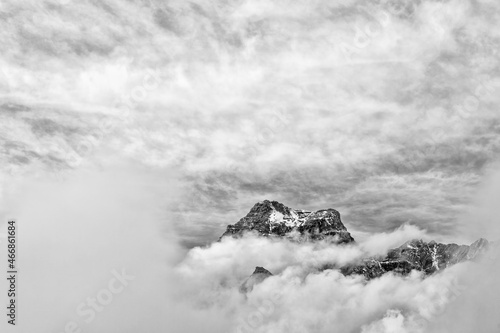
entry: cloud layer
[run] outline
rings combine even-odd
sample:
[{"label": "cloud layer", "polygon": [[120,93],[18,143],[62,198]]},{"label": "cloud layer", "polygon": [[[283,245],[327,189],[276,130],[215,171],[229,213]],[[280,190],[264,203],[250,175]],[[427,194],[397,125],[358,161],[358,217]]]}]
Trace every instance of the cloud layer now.
[{"label": "cloud layer", "polygon": [[[36,181],[36,177],[11,180],[13,185],[6,192],[2,202],[7,204],[9,216],[16,216],[19,222],[19,261],[20,265],[19,326],[6,332],[63,332],[68,325],[73,325],[84,332],[168,332],[183,333],[200,332],[330,332],[333,328],[337,332],[439,332],[453,326],[455,332],[469,332],[474,327],[483,327],[485,332],[497,326],[495,312],[499,304],[495,278],[498,274],[498,257],[488,256],[483,263],[466,263],[457,265],[426,279],[417,273],[404,278],[389,274],[366,283],[361,277],[345,277],[336,269],[321,270],[326,266],[338,267],[367,256],[380,254],[408,239],[419,238],[429,239],[430,235],[414,226],[406,225],[391,232],[364,236],[355,244],[340,246],[324,243],[296,243],[248,236],[242,239],[225,238],[220,242],[186,251],[175,231],[175,217],[169,213],[170,203],[165,204],[165,198],[174,198],[180,191],[175,177],[169,179],[150,170],[129,161],[107,163],[99,169],[80,171],[60,183]],[[256,266],[264,266],[274,274],[246,295],[239,293],[239,287]],[[124,289],[115,293],[109,303],[103,296],[107,290],[115,289],[116,271],[130,277]],[[88,314],[92,300],[97,307],[92,318],[79,312],[83,303]],[[0,239],[0,255],[5,256],[5,243]]]},{"label": "cloud layer", "polygon": [[[495,257],[487,257],[483,263],[463,263],[426,278],[415,271],[408,278],[389,274],[366,283],[362,277],[345,277],[336,269],[318,270],[326,265],[338,267],[367,256],[367,250],[383,253],[402,238],[408,239],[415,236],[428,237],[414,228],[407,227],[385,235],[370,237],[356,245],[344,246],[334,246],[326,244],[297,244],[249,237],[237,240],[226,239],[209,247],[192,249],[185,258],[176,268],[176,274],[187,286],[176,294],[177,298],[202,311],[218,309],[229,332],[379,332],[468,332],[474,327],[493,332],[498,323],[495,317],[495,309],[498,304],[493,278],[499,268]],[[265,267],[275,274],[265,280],[244,296],[238,293],[238,287],[257,265]],[[474,308],[479,302],[486,313],[480,315]],[[492,278],[479,278],[485,274]],[[449,330],[451,324],[455,329]]]},{"label": "cloud layer", "polygon": [[409,221],[437,233],[456,234],[457,218],[469,210],[468,202],[486,171],[497,159],[499,150],[497,101],[498,75],[498,35],[493,27],[499,7],[495,1],[408,1],[398,5],[389,1],[356,2],[298,1],[219,1],[210,3],[145,1],[48,1],[5,1],[0,8],[3,52],[0,63],[2,166],[12,172],[72,170],[88,161],[98,147],[105,147],[153,167],[174,167],[181,170],[187,196],[179,199],[179,229],[188,244],[200,244],[216,239],[225,225],[236,220],[255,202],[265,198],[283,201],[291,207],[310,209],[333,207],[339,209],[352,227],[364,232],[386,231]]}]

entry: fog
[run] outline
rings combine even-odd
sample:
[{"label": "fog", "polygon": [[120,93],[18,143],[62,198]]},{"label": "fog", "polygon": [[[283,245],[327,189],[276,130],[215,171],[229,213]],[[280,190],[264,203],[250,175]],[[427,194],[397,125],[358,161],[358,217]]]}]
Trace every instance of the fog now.
[{"label": "fog", "polygon": [[[410,225],[403,226],[389,233],[368,235],[354,245],[340,246],[323,243],[300,243],[247,236],[242,239],[227,238],[205,247],[183,248],[175,230],[169,207],[171,201],[179,193],[173,171],[150,171],[127,160],[71,174],[62,182],[26,178],[14,180],[4,191],[3,202],[9,208],[7,214],[19,220],[19,310],[18,327],[6,327],[6,332],[64,332],[68,327],[83,332],[334,332],[470,332],[473,328],[481,332],[495,332],[499,297],[495,279],[498,273],[498,260],[490,254],[482,263],[472,262],[460,264],[426,278],[415,272],[406,278],[389,274],[369,282],[358,276],[345,277],[337,269],[317,270],[326,264],[340,266],[367,256],[380,254],[413,238],[431,239],[426,231]],[[90,317],[78,313],[77,308],[90,299],[104,299],[101,293],[115,276],[113,272],[125,273],[127,284]],[[274,274],[245,296],[237,290],[256,266],[263,266]],[[6,244],[1,242],[3,257]]]}]

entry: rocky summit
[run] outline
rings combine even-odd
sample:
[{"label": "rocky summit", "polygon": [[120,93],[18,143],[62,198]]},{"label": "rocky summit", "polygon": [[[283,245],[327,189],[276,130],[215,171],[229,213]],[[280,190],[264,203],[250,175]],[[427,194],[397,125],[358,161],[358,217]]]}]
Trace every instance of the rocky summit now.
[{"label": "rocky summit", "polygon": [[316,211],[294,210],[276,201],[265,200],[254,205],[248,214],[233,225],[228,225],[226,230],[220,239],[226,236],[240,237],[246,232],[254,232],[262,236],[271,237],[284,237],[305,240],[319,240],[328,239],[340,243],[349,243],[355,241],[341,221],[340,213],[334,209],[325,209]]},{"label": "rocky summit", "polygon": [[444,269],[452,265],[462,262],[475,259],[489,250],[489,242],[484,239],[480,239],[471,245],[443,244],[434,242],[434,241],[427,243],[421,240],[412,240],[395,249],[390,250],[385,258],[369,258],[358,264],[345,266],[340,271],[345,275],[349,275],[358,274],[363,275],[368,279],[376,278],[381,276],[386,273],[391,272],[403,275],[407,275],[413,270],[421,271],[428,275]]}]

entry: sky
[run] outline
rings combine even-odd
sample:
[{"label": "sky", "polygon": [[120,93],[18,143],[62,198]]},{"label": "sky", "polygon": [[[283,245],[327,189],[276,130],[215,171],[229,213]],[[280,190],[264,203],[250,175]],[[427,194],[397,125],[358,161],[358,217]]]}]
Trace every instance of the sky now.
[{"label": "sky", "polygon": [[[323,264],[342,265],[385,252],[413,238],[469,244],[481,237],[500,240],[498,198],[500,194],[500,114],[498,110],[500,79],[498,49],[500,4],[497,0],[330,1],[254,0],[178,1],[140,0],[4,0],[0,4],[0,258],[6,258],[5,226],[10,218],[19,224],[19,326],[6,332],[171,333],[214,332],[332,332],[395,333],[498,331],[498,258],[487,258],[482,263],[462,263],[426,279],[416,272],[407,277],[389,275],[366,283],[359,277],[344,277],[336,269],[319,271]],[[235,224],[255,203],[265,199],[278,201],[292,208],[310,210],[335,208],[357,243],[342,247],[324,243],[302,244],[253,237],[215,242],[229,224]],[[275,274],[245,296],[237,289],[257,266],[262,266]],[[91,318],[78,312],[94,297],[107,304]],[[113,292],[120,280],[124,288]]]},{"label": "sky", "polygon": [[292,1],[88,1],[54,0],[48,1],[3,1],[0,7],[2,52],[0,59],[0,136],[3,179],[30,173],[58,179],[77,170],[96,167],[112,159],[125,158],[160,173],[175,173],[180,188],[171,209],[177,213],[176,229],[188,247],[216,241],[227,225],[236,222],[257,202],[266,199],[279,201],[290,207],[300,209],[336,208],[350,231],[361,234],[388,231],[410,222],[440,237],[462,237],[475,196],[497,165],[499,149],[498,74],[498,31],[494,28],[500,6],[495,0],[453,1]]}]

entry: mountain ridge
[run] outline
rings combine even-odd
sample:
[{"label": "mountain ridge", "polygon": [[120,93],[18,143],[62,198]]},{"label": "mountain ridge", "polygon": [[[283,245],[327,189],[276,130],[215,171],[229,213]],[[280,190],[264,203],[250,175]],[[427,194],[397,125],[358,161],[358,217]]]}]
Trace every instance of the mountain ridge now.
[{"label": "mountain ridge", "polygon": [[340,268],[341,272],[345,275],[363,275],[368,279],[376,278],[390,272],[403,275],[408,275],[414,270],[422,272],[428,276],[456,264],[467,261],[472,261],[478,258],[490,249],[490,243],[485,239],[481,238],[470,245],[444,244],[433,241],[427,243],[421,240],[415,240],[408,241],[396,248],[389,250],[385,257],[365,258],[361,263],[348,265]]},{"label": "mountain ridge", "polygon": [[[219,241],[228,236],[239,238],[248,232],[253,232],[260,236],[283,238],[292,240],[309,241],[328,240],[338,244],[347,244],[355,242],[353,238],[341,220],[339,211],[331,208],[311,211],[292,209],[276,201],[264,200],[255,204],[246,216],[242,218],[236,223],[228,226]],[[476,259],[485,253],[490,249],[490,242],[482,238],[470,245],[444,244],[433,241],[427,242],[416,239],[410,240],[398,247],[390,250],[383,256],[365,258],[358,262],[340,267],[329,265],[323,266],[321,270],[336,268],[340,270],[345,276],[354,275],[362,275],[367,279],[377,278],[388,273],[407,275],[416,270],[428,275],[433,274],[455,264]],[[256,267],[255,272],[240,286],[240,291],[247,292],[253,289],[254,285],[273,275],[263,267]]]}]

